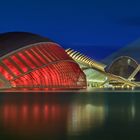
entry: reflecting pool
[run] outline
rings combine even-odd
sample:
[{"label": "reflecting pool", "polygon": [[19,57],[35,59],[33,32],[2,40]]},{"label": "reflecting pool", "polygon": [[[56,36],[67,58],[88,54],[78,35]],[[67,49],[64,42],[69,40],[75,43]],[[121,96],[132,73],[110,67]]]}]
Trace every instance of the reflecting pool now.
[{"label": "reflecting pool", "polygon": [[81,93],[52,93],[48,94],[44,93],[0,93],[0,139],[22,139],[39,140],[44,139],[53,140],[64,140],[62,139],[71,140],[78,140],[76,139],[85,140],[89,139],[102,140],[106,139],[109,140],[125,140],[123,139],[131,140],[140,139],[140,94],[135,92],[131,93],[120,93],[122,92],[116,93],[115,92],[111,93],[104,92],[98,93]]}]

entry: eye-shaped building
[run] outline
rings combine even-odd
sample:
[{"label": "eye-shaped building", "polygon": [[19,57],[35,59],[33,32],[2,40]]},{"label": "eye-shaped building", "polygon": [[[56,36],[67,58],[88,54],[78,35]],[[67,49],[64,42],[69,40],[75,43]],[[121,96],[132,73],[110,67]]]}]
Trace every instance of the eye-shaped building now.
[{"label": "eye-shaped building", "polygon": [[82,70],[80,69],[78,64],[68,55],[67,54],[64,49],[59,46],[59,45],[48,39],[35,34],[20,32],[14,32],[10,33],[0,34],[0,88],[18,88],[23,89],[21,88],[34,89],[45,89],[79,89],[86,88],[86,77]]}]

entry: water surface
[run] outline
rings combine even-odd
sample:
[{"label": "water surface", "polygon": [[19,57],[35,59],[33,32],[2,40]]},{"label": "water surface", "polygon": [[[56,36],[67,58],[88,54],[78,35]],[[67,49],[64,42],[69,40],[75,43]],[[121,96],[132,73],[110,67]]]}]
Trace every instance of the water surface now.
[{"label": "water surface", "polygon": [[140,139],[140,93],[130,92],[125,93],[118,92],[120,93],[114,92],[110,93],[106,92],[75,93],[52,93],[48,94],[44,93],[20,93],[0,93],[0,139],[21,139],[40,140],[44,139],[51,140],[78,140],[76,139],[85,140],[91,139],[100,140],[125,140],[123,139],[131,140]]}]

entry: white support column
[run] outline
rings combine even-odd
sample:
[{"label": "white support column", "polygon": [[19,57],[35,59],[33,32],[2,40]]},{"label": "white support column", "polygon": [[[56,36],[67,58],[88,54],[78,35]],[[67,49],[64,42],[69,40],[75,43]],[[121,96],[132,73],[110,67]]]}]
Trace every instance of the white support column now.
[{"label": "white support column", "polygon": [[140,65],[138,65],[138,66],[132,73],[128,78],[128,80],[132,80],[140,70]]}]

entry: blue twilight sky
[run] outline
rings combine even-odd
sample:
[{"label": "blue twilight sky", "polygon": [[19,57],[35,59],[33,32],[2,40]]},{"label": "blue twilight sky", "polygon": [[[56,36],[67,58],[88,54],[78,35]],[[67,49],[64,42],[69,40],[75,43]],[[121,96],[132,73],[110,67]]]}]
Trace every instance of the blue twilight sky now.
[{"label": "blue twilight sky", "polygon": [[65,48],[70,47],[83,52],[93,58],[97,59],[101,59],[105,57],[114,51],[131,42],[139,38],[140,38],[140,0],[2,0],[0,3],[0,32],[19,31],[23,31],[36,33],[50,38],[60,44]]}]

